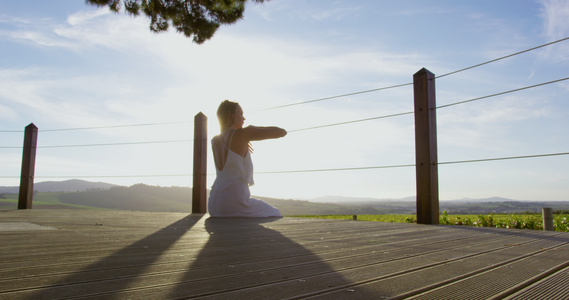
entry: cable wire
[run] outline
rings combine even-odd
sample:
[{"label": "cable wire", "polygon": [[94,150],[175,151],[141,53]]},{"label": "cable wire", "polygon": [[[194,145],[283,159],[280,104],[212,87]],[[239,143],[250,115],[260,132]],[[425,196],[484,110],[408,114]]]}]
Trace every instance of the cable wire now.
[{"label": "cable wire", "polygon": [[482,63],[478,64],[465,68],[451,72],[437,76],[434,78],[436,79],[461,72],[467,70],[481,66],[487,64],[518,55],[527,52],[531,51],[544,47],[557,43],[564,41],[569,40],[569,37],[568,37],[558,40],[545,44],[535,47],[518,52],[508,55],[495,59]]},{"label": "cable wire", "polygon": [[[274,171],[267,171],[255,172],[255,174],[281,174],[300,173],[321,172],[344,171],[380,169],[410,167],[416,166],[416,164],[402,164],[400,165],[389,165],[379,166],[357,167],[339,168],[317,169],[294,170]],[[540,154],[532,155],[518,156],[495,158],[491,158],[470,160],[438,162],[437,165],[468,163],[493,161],[519,159],[545,157],[569,155],[569,152],[561,152],[559,153]],[[161,174],[159,175],[105,175],[83,176],[37,176],[34,178],[128,178],[157,177],[190,177],[194,174]],[[17,176],[0,176],[0,178],[21,178]],[[217,174],[203,174],[208,176],[212,176]]]},{"label": "cable wire", "polygon": [[414,83],[410,82],[412,83],[407,83],[390,86],[377,88],[373,89],[356,92],[339,95],[316,99],[304,101],[288,104],[271,107],[259,110],[254,111],[252,112],[257,112],[271,110],[281,108],[306,104],[311,103],[328,100],[344,97],[367,93],[383,90],[411,85]]},{"label": "cable wire", "polygon": [[89,144],[67,145],[61,145],[41,146],[36,147],[38,148],[56,148],[77,147],[82,147],[103,146],[113,146],[126,145],[147,144],[169,143],[188,142],[195,141],[192,139],[188,139],[190,140],[177,140],[161,141],[157,141],[135,142],[129,142],[115,143],[93,144]]},{"label": "cable wire", "polygon": [[[406,83],[372,89],[333,96],[287,104],[271,107],[259,110],[253,112],[265,111],[275,109],[305,104],[334,99],[344,97],[356,95],[378,91],[410,85],[414,84],[412,83]],[[151,126],[173,124],[188,123],[191,121],[180,121],[176,122],[163,122],[139,124],[116,125],[112,126],[81,127],[75,128],[66,128],[42,130],[40,131],[47,132],[67,131],[80,130],[103,129],[112,128],[147,126]],[[448,73],[436,76],[435,79],[447,76],[471,69],[517,55],[544,47],[564,41],[569,40],[569,36],[562,39],[531,48],[498,58]],[[20,130],[0,130],[0,132],[5,133],[24,132]]]},{"label": "cable wire", "polygon": [[[172,122],[165,122],[147,123],[135,124],[113,125],[105,126],[83,127],[70,128],[48,129],[40,129],[37,131],[46,132],[72,131],[79,130],[88,130],[101,129],[122,128],[131,127],[152,126],[165,125],[178,124],[189,123],[192,121],[174,121]],[[26,131],[20,130],[0,130],[0,133],[23,133]]]},{"label": "cable wire", "polygon": [[[277,174],[298,173],[319,172],[342,171],[364,170],[371,169],[381,169],[392,168],[409,167],[413,167],[417,164],[402,164],[400,165],[372,166],[366,167],[337,168],[321,169],[294,170],[282,171],[275,171],[255,172],[255,174]],[[569,155],[569,152],[564,152],[562,153],[557,153],[543,154],[520,156],[506,157],[469,160],[456,161],[442,162],[437,163],[438,165],[453,164],[465,163],[480,162],[493,161],[504,160],[519,159],[530,158],[545,157],[554,156]]]},{"label": "cable wire", "polygon": [[[569,79],[569,77],[559,79],[534,85],[507,91],[485,96],[467,100],[457,102],[439,106],[438,105],[435,109],[443,108],[460,104],[462,104],[492,97],[506,94],[519,91],[537,87],[567,80]],[[406,112],[394,114],[375,117],[342,122],[323,125],[310,127],[291,130],[288,131],[289,133],[310,130],[349,124],[367,121],[398,116],[410,114],[415,113],[412,111]]]},{"label": "cable wire", "polygon": [[21,130],[0,130],[0,133],[22,133],[25,131]]},{"label": "cable wire", "polygon": [[[304,101],[288,104],[271,107],[255,111],[254,112],[264,111],[287,107],[294,106],[311,103],[328,100],[355,95],[383,90],[405,86],[414,84],[412,83],[404,83],[400,84],[357,92],[344,94],[328,97],[310,100]],[[564,41],[569,40],[569,36],[565,38],[548,43],[518,52],[498,58],[468,67],[444,74],[435,77],[435,79],[441,78],[447,76],[471,69],[491,63],[511,57],[524,53],[548,46],[557,43]]]},{"label": "cable wire", "polygon": [[565,153],[561,153],[539,154],[535,155],[517,156],[511,157],[491,158],[481,159],[469,160],[457,161],[443,162],[439,162],[438,165],[451,164],[465,163],[478,162],[495,161],[504,160],[519,159],[530,158],[543,157],[558,156],[565,155],[569,155],[569,152],[563,152]]},{"label": "cable wire", "polygon": [[[191,174],[164,174],[160,175],[98,175],[76,176],[36,176],[33,178],[137,178],[160,177],[189,177],[194,176]],[[1,178],[19,178],[21,177],[13,176],[7,176],[3,177],[0,177]]]},{"label": "cable wire", "polygon": [[290,130],[288,131],[289,133],[302,131],[316,129],[335,126],[343,125],[361,122],[380,119],[385,118],[398,116],[410,114],[413,114],[412,110],[411,112],[406,112],[394,114],[375,117],[368,118],[342,122],[323,125],[317,126],[298,129]]},{"label": "cable wire", "polygon": [[[89,144],[64,145],[55,145],[41,146],[37,146],[38,149],[43,148],[61,148],[82,147],[105,146],[117,146],[126,145],[149,144],[170,143],[189,142],[193,142],[195,139],[188,139],[184,140],[177,140],[155,141],[132,142],[111,143]],[[8,149],[12,149],[17,148],[21,150],[22,146],[0,146],[0,148]]]},{"label": "cable wire", "polygon": [[177,121],[173,122],[165,122],[149,123],[135,124],[117,125],[103,126],[87,127],[69,128],[51,129],[41,130],[39,131],[46,132],[69,131],[80,130],[104,129],[115,128],[133,127],[148,126],[166,125],[175,124],[189,123],[192,121]]},{"label": "cable wire", "polygon": [[[519,91],[537,87],[555,83],[567,80],[569,80],[569,77],[559,79],[534,85],[484,96],[471,99],[438,106],[434,109],[438,109],[471,102],[497,96]],[[355,120],[335,123],[297,129],[287,131],[290,133],[316,129],[350,124],[386,118],[405,115],[415,113],[411,110],[410,112],[406,112],[374,117]],[[167,143],[184,142],[189,142],[194,140],[190,140],[182,140],[160,141],[136,142],[113,143],[99,144],[69,145],[39,146],[36,148],[53,148],[76,147],[105,146],[130,145],[139,144]],[[135,124],[131,125],[120,125],[120,127],[133,126],[148,126],[153,124]],[[22,148],[18,146],[0,146],[0,149],[7,149]],[[117,127],[115,126],[110,126],[106,127],[97,127],[100,128],[106,128]],[[77,130],[75,129],[60,129],[63,130]]]},{"label": "cable wire", "polygon": [[342,171],[362,170],[373,169],[398,168],[403,167],[411,167],[416,165],[414,164],[405,164],[403,165],[399,165],[377,166],[361,167],[341,168],[319,169],[296,170],[282,171],[271,171],[259,172],[255,172],[255,174],[275,174],[298,173],[319,172]]},{"label": "cable wire", "polygon": [[462,101],[457,102],[439,106],[438,105],[435,109],[443,108],[460,104],[462,104],[475,101],[492,97],[506,94],[523,90],[537,87],[545,85],[563,81],[569,79],[569,77],[568,77],[556,80],[538,84],[521,88],[516,89],[498,93],[480,97]]}]

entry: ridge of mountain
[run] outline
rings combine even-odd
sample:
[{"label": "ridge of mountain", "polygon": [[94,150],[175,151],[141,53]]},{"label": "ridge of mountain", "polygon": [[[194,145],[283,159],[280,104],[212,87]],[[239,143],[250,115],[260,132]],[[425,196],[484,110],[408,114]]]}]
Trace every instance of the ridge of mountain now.
[{"label": "ridge of mountain", "polygon": [[[116,187],[121,187],[119,185],[102,182],[94,182],[76,179],[61,181],[50,181],[38,182],[34,184],[34,191],[41,192],[82,192],[90,190],[107,190]],[[355,197],[331,195],[305,199],[298,199],[298,200],[316,203],[329,204],[364,205],[371,205],[379,203],[387,203],[405,205],[413,204],[416,200],[416,196],[410,196],[402,198],[383,198],[361,197]],[[446,203],[450,205],[466,204],[495,203],[520,202],[534,202],[541,201],[544,199],[534,200],[518,200],[500,197],[490,197],[486,198],[465,198],[450,200],[441,200],[440,203]],[[0,193],[7,194],[17,194],[20,188],[16,186],[0,186]],[[558,201],[546,201],[549,202],[564,202],[567,200],[560,200]]]},{"label": "ridge of mountain", "polygon": [[[63,181],[50,181],[38,182],[34,184],[34,191],[41,192],[79,192],[94,189],[109,189],[118,185],[108,183],[100,182],[93,182],[82,180],[74,179]],[[0,187],[0,193],[19,193],[19,186],[7,186],[5,187]]]},{"label": "ridge of mountain", "polygon": [[[328,195],[314,198],[304,199],[304,200],[312,202],[323,203],[356,203],[379,202],[396,202],[400,203],[403,202],[407,203],[416,201],[416,196],[410,196],[402,198],[381,198],[359,197],[352,197],[342,196]],[[492,202],[519,202],[532,201],[530,200],[517,200],[500,197],[490,197],[488,198],[465,198],[449,200],[440,200],[440,202],[451,202],[455,204],[460,203],[469,203]]]},{"label": "ridge of mountain", "polygon": [[[33,188],[40,193],[34,194],[34,199],[38,201],[33,207],[38,208],[62,208],[111,209],[139,211],[154,211],[187,212],[191,211],[192,192],[190,187],[165,187],[137,184],[129,187],[98,182],[89,182],[81,180],[70,180],[61,182],[39,182]],[[415,196],[398,199],[361,198],[340,196],[328,196],[301,200],[272,198],[260,196],[253,196],[279,208],[284,215],[322,215],[345,214],[416,214]],[[477,199],[466,198],[448,201],[440,201],[440,211],[458,214],[520,213],[527,212],[540,213],[543,207],[549,207],[555,210],[569,210],[569,201],[519,201],[497,197]],[[18,191],[18,187],[0,187],[0,209],[15,209]],[[6,190],[11,188],[12,192]]]}]

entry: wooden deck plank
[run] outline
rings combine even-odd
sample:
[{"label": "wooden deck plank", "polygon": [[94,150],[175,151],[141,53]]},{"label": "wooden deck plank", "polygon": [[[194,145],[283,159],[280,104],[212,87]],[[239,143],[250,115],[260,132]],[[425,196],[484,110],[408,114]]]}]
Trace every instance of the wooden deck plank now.
[{"label": "wooden deck plank", "polygon": [[[436,260],[419,268],[405,267],[403,272],[388,271],[386,275],[380,276],[368,280],[351,277],[351,281],[356,283],[349,288],[356,293],[364,290],[386,298],[407,297],[415,299],[415,296],[425,290],[424,297],[416,297],[420,299],[487,299],[493,295],[501,293],[506,288],[515,286],[526,278],[531,277],[531,273],[513,269],[512,266],[519,261],[543,252],[543,247],[555,247],[560,245],[556,242],[546,243],[539,243],[535,241],[519,241],[514,244],[508,244],[490,251],[479,249],[473,252],[459,251],[456,257],[446,260]],[[339,299],[343,297],[343,291],[335,291],[330,293],[326,293],[314,298],[331,299]],[[493,275],[497,270],[506,272],[506,274]],[[463,284],[457,288],[458,282],[463,283],[468,282],[472,285]],[[455,293],[444,294],[444,290],[450,290]],[[562,263],[563,258],[559,258],[555,263]],[[547,264],[542,267],[547,270]],[[509,276],[502,276],[508,274],[511,269]]]},{"label": "wooden deck plank", "polygon": [[[371,289],[374,295],[386,297],[393,297],[410,288],[438,282],[449,278],[453,279],[467,271],[477,270],[490,264],[496,264],[502,262],[505,258],[495,255],[494,251],[485,254],[488,245],[484,247],[467,249],[463,248],[447,249],[442,248],[435,252],[423,254],[406,254],[405,256],[385,259],[382,255],[376,262],[363,262],[355,260],[344,266],[328,263],[335,272],[302,278],[307,282],[335,282],[333,278],[340,274],[349,283],[326,288],[339,298],[346,298],[345,291],[358,292],[351,295],[367,294]],[[236,292],[245,298],[252,297],[257,294],[264,294],[266,290],[273,290],[278,289],[280,293],[289,297],[296,297],[300,295],[284,294],[287,293],[299,293],[304,298],[323,292],[323,287],[310,284],[304,285],[299,285],[295,282],[287,281],[275,286],[268,287],[262,286],[245,292],[241,291]],[[510,247],[504,247],[503,240],[495,243],[491,247],[496,250],[501,248],[502,255],[516,257],[520,253],[511,253]],[[330,294],[325,294],[323,299],[333,299]],[[432,269],[444,269],[444,272],[433,272]],[[225,294],[230,299],[235,295]],[[362,284],[364,288],[355,289]],[[380,283],[371,286],[370,283]],[[467,265],[468,260],[473,261]]]},{"label": "wooden deck plank", "polygon": [[294,298],[352,299],[408,297],[425,298],[466,295],[482,284],[487,287],[484,292],[485,297],[514,295],[544,290],[543,285],[567,284],[567,277],[562,271],[569,258],[567,247],[568,233],[390,223],[287,218],[277,219],[218,219],[205,216],[174,213],[101,212],[44,210],[0,212],[0,223],[25,222],[57,229],[20,231],[0,231],[0,299],[53,299],[57,298],[126,299],[172,299],[192,297],[223,299],[271,299]]},{"label": "wooden deck plank", "polygon": [[[212,259],[216,259],[215,264],[224,265],[229,263],[233,263],[236,269],[246,267],[250,270],[262,270],[275,262],[275,260],[279,262],[279,266],[289,266],[303,264],[307,265],[315,261],[311,256],[292,256],[286,253],[271,251],[272,257],[269,259],[261,259],[256,255],[254,261],[249,260],[245,263],[235,263],[235,261],[244,260],[244,258],[236,258],[234,255],[227,259],[228,255],[219,253],[223,257],[213,257],[207,261],[212,264]],[[320,253],[318,261],[322,260],[326,261],[346,259],[357,259],[365,256],[374,255],[377,250],[376,245],[367,246],[371,251],[365,251],[364,246],[355,252],[354,249],[335,249]],[[57,277],[66,276],[71,272],[78,271],[76,265],[68,266],[63,266],[54,265],[38,269],[36,266],[33,271],[37,279],[43,276],[47,276],[53,279]],[[179,260],[175,262],[157,264],[150,266],[146,273],[159,273],[168,270],[172,272],[185,269],[185,264]],[[401,241],[382,245],[383,254],[389,251],[393,252],[401,250],[406,245],[399,245]],[[17,269],[13,271],[4,270],[0,273],[4,279],[15,278],[20,278],[26,275],[21,273],[21,269]],[[96,272],[104,273],[109,271],[103,270],[92,271],[90,276],[95,277],[97,276]],[[112,266],[113,272],[128,272],[128,270],[118,270],[119,266]],[[132,266],[135,270],[145,263],[145,262],[141,262]],[[464,242],[468,242],[474,239],[480,239],[480,237],[474,237],[467,240],[461,239]],[[131,267],[127,265],[123,269]],[[247,257],[251,254],[245,254]],[[194,269],[198,269],[197,265]]]},{"label": "wooden deck plank", "polygon": [[539,280],[524,288],[513,295],[503,298],[509,300],[536,299],[569,299],[569,267],[566,267],[549,276],[543,280]]},{"label": "wooden deck plank", "polygon": [[567,262],[559,263],[568,256],[558,251],[568,251],[567,245],[566,245],[561,247],[545,247],[524,257],[518,257],[506,264],[500,265],[484,272],[480,272],[462,280],[457,281],[415,297],[412,299],[448,299],[460,297],[465,297],[471,299],[488,299],[493,297],[502,298],[500,294],[509,295],[520,289],[535,278],[539,279],[539,276],[546,270],[551,270],[560,267],[568,266]]},{"label": "wooden deck plank", "polygon": [[[373,251],[367,254],[354,254],[352,249],[340,254],[336,252],[330,253],[326,256],[316,260],[306,257],[306,262],[296,257],[289,258],[287,263],[281,260],[278,264],[279,268],[302,266],[304,268],[311,268],[312,265],[317,264],[322,260],[332,265],[337,264],[340,262],[344,264],[344,268],[351,266],[354,260],[362,261],[366,258],[371,259],[378,254]],[[225,268],[225,275],[237,274],[245,270],[239,270],[246,267],[249,272],[253,271],[260,272],[280,272],[280,270],[270,270],[273,265],[274,261],[272,260],[268,262],[240,264],[236,264],[227,271],[227,267],[223,266],[218,269]],[[178,267],[170,266],[160,268],[150,267],[144,274],[153,274],[168,278],[169,274],[159,274],[165,272],[164,268],[171,273],[178,272],[182,272],[186,266],[181,262]],[[194,266],[195,278],[202,279],[207,278],[209,273],[216,275],[221,270],[208,270],[204,271]],[[94,271],[83,275],[89,279],[97,278],[97,273]],[[64,277],[68,274],[53,274],[47,274],[50,280],[55,280],[58,275]],[[395,254],[397,250],[406,252],[405,255],[410,255],[408,250],[403,249],[390,249],[391,253]],[[99,276],[103,276],[109,271],[101,270]],[[122,276],[126,276],[133,270],[121,270],[127,272]],[[118,273],[116,270],[113,272],[116,277]],[[79,281],[83,278],[74,278]],[[24,285],[26,280],[21,280]],[[385,251],[381,254],[385,257]],[[35,284],[41,284],[37,280]],[[134,271],[136,275],[136,267]],[[341,268],[336,266],[336,269]],[[331,263],[333,259],[335,262]]]}]

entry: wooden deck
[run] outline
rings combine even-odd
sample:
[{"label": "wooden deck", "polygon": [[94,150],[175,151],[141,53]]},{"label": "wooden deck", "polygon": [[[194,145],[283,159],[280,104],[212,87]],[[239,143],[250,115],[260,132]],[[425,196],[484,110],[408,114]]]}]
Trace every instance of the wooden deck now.
[{"label": "wooden deck", "polygon": [[0,299],[239,299],[406,299],[569,299],[569,234],[556,232],[369,222],[288,218],[276,219],[217,219],[202,215],[78,210],[24,210],[0,212]]}]

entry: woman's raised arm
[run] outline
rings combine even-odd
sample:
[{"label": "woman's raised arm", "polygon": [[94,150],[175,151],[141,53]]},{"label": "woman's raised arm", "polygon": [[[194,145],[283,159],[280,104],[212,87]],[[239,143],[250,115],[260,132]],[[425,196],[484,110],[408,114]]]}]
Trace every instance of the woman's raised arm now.
[{"label": "woman's raised arm", "polygon": [[248,141],[257,141],[269,139],[274,139],[283,137],[287,135],[287,131],[284,129],[275,126],[267,127],[248,126],[242,129],[243,137]]}]

